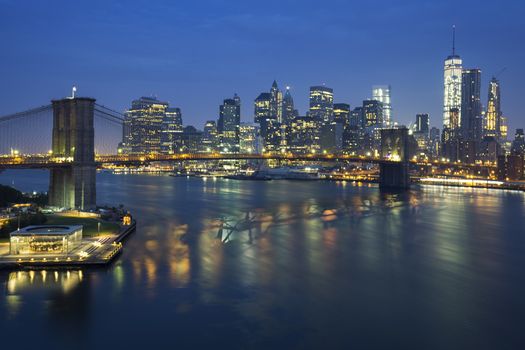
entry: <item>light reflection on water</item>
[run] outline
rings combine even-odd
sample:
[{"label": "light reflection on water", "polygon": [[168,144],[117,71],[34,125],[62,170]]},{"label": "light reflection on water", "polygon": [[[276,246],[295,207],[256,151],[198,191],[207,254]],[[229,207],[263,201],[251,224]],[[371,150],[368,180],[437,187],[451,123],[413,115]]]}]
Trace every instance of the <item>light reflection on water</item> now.
[{"label": "light reflection on water", "polygon": [[[81,344],[97,345],[97,336],[108,329],[126,335],[106,344],[133,347],[171,342],[175,337],[181,345],[247,347],[345,347],[366,343],[369,347],[442,348],[446,343],[458,348],[510,348],[524,339],[521,330],[525,308],[521,297],[525,291],[523,272],[525,242],[523,226],[525,215],[524,194],[513,192],[424,186],[405,193],[382,193],[374,186],[355,187],[351,183],[253,182],[175,178],[164,176],[118,176],[98,174],[98,201],[115,204],[123,203],[130,208],[139,222],[138,231],[126,242],[123,255],[109,269],[82,271],[82,278],[74,278],[76,271],[68,272],[73,284],[64,277],[56,279],[53,271],[0,275],[6,289],[0,305],[1,328],[14,334],[21,334],[21,325],[34,327],[44,340],[56,334],[52,326],[61,320],[69,323],[74,337],[64,340],[64,346],[82,338]],[[10,181],[8,172],[0,175],[0,182]]]}]

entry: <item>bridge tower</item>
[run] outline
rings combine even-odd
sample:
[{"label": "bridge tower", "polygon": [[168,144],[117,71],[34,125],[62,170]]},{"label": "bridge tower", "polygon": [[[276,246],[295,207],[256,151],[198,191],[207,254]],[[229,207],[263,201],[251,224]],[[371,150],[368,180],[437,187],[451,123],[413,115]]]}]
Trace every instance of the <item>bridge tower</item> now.
[{"label": "bridge tower", "polygon": [[385,129],[381,130],[381,158],[385,161],[380,163],[380,188],[388,188],[407,189],[410,187],[409,164],[409,142],[408,129],[404,128],[400,128],[398,129]]},{"label": "bridge tower", "polygon": [[73,97],[52,101],[53,113],[52,148],[53,157],[63,157],[72,159],[71,166],[66,168],[51,168],[50,173],[49,202],[51,206],[80,209],[88,209],[96,206],[96,166],[94,158],[94,111],[95,99],[89,98],[77,98]]}]

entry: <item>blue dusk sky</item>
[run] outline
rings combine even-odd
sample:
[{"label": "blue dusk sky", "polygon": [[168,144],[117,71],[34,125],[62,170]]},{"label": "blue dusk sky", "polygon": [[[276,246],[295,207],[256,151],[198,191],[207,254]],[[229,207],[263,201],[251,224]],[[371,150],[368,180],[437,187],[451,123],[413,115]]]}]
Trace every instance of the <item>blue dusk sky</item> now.
[{"label": "blue dusk sky", "polygon": [[486,105],[488,80],[505,66],[507,70],[500,76],[502,87],[502,110],[509,118],[512,136],[516,127],[525,127],[523,104],[525,73],[525,28],[524,23],[525,1],[406,0],[346,1],[339,0],[261,1],[178,0],[174,1],[52,1],[0,0],[0,31],[1,35],[0,66],[0,116],[44,104],[51,99],[70,95],[71,85],[77,85],[79,95],[96,97],[99,103],[123,111],[130,105],[131,100],[143,96],[154,96],[182,109],[184,123],[202,128],[203,121],[217,118],[219,103],[238,92],[242,101],[242,121],[253,121],[253,100],[260,92],[268,90],[275,78],[281,87],[290,86],[297,107],[302,115],[307,111],[309,86],[323,84],[333,88],[336,102],[350,103],[352,108],[371,96],[371,86],[377,84],[391,84],[394,120],[407,124],[413,121],[416,113],[427,112],[431,114],[431,125],[442,126],[443,61],[451,51],[451,25],[457,26],[457,53],[463,58],[464,68],[482,68],[482,103]]}]

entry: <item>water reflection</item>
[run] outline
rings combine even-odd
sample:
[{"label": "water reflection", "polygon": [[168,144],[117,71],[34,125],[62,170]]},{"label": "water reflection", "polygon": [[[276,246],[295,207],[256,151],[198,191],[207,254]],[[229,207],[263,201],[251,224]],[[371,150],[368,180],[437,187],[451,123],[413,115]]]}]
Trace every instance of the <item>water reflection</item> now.
[{"label": "water reflection", "polygon": [[[7,331],[19,334],[14,324],[29,320],[35,327],[55,322],[58,316],[71,320],[78,312],[81,326],[76,323],[76,334],[92,340],[109,329],[127,334],[115,346],[153,346],[142,339],[165,343],[177,339],[178,345],[233,347],[345,347],[365,343],[377,348],[385,348],[394,343],[405,348],[416,342],[424,349],[443,341],[465,348],[486,348],[502,335],[515,344],[524,337],[516,336],[525,307],[518,302],[525,291],[525,281],[521,269],[525,261],[525,235],[518,230],[525,217],[525,201],[522,193],[426,186],[403,193],[386,193],[373,186],[356,186],[351,183],[252,182],[143,176],[115,176],[103,174],[98,177],[100,202],[125,203],[139,221],[138,231],[126,243],[123,255],[107,270],[70,272],[69,279],[77,283],[66,289],[67,275],[60,275],[56,283],[54,272],[27,271],[18,279],[10,275],[0,277],[5,283],[5,299],[0,302],[0,314],[11,315],[11,322],[1,326]],[[496,327],[493,314],[511,332]]]}]

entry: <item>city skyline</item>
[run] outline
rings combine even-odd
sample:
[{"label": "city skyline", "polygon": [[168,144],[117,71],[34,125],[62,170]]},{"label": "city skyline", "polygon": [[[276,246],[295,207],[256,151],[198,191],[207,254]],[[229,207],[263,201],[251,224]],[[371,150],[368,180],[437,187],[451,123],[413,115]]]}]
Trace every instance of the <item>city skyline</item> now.
[{"label": "city skyline", "polygon": [[[429,113],[431,126],[442,127],[442,62],[450,52],[450,29],[453,23],[457,28],[456,52],[463,58],[463,67],[482,69],[481,91],[482,103],[486,108],[487,87],[491,76],[507,66],[507,71],[499,78],[502,88],[502,112],[509,120],[509,133],[522,126],[524,119],[519,100],[521,82],[525,73],[521,65],[525,53],[512,45],[524,33],[516,21],[506,20],[494,34],[489,25],[472,25],[472,19],[454,15],[445,15],[440,23],[415,21],[423,30],[415,31],[404,26],[386,34],[386,45],[393,48],[386,59],[372,46],[376,29],[366,25],[356,15],[348,14],[349,22],[334,21],[342,14],[320,12],[316,18],[320,24],[310,27],[289,25],[302,16],[305,21],[313,20],[314,12],[307,2],[291,11],[291,4],[284,4],[273,12],[256,7],[226,5],[222,8],[210,4],[199,18],[195,18],[196,8],[186,5],[184,15],[177,13],[177,6],[157,4],[146,10],[135,2],[126,7],[117,3],[108,4],[109,8],[131,14],[132,19],[140,15],[153,27],[141,33],[132,28],[131,35],[123,36],[119,26],[130,26],[119,17],[115,23],[110,21],[111,15],[107,13],[91,25],[87,15],[103,8],[97,1],[82,14],[73,14],[74,6],[64,6],[63,12],[72,14],[62,25],[54,24],[32,38],[9,18],[3,19],[1,26],[7,37],[7,44],[11,49],[2,56],[2,72],[6,82],[0,91],[6,100],[2,107],[2,115],[28,106],[24,99],[28,94],[44,103],[51,97],[67,95],[72,85],[78,85],[78,95],[99,97],[101,103],[125,111],[131,99],[153,94],[181,109],[185,124],[201,127],[207,121],[218,117],[218,104],[236,92],[243,100],[240,119],[245,123],[253,120],[252,102],[275,78],[281,87],[290,86],[296,107],[303,116],[308,108],[308,90],[310,86],[325,84],[334,90],[334,103],[348,103],[353,107],[372,97],[371,86],[383,84],[392,86],[392,106],[395,121],[408,125],[418,113]],[[375,14],[386,20],[379,28],[394,24],[416,12],[421,14],[442,13],[448,4],[423,4],[408,2],[394,9],[384,10],[379,7]],[[508,3],[496,9],[480,3],[471,16],[481,19],[490,18],[497,22],[508,16],[513,17],[524,5]],[[41,8],[35,3],[32,9],[12,1],[2,1],[1,6],[15,14],[25,10],[30,20],[26,26],[29,31],[39,22],[39,18],[55,8]],[[320,45],[329,53],[330,65],[318,65],[322,54],[299,55],[291,48],[301,49],[311,43],[304,38],[309,34],[326,39]],[[256,51],[269,45],[264,29],[280,33],[272,36],[276,46],[285,48],[279,52],[279,59],[271,60],[268,54],[258,58],[250,51],[251,41],[263,41]],[[190,45],[225,36],[225,47],[209,46],[216,54],[212,55]],[[136,34],[140,37],[152,33],[140,54],[126,47]],[[174,35],[175,43],[158,51],[148,50],[166,39],[169,33],[187,33],[187,40]],[[84,39],[85,47],[76,46],[66,55],[60,55],[66,44],[60,43],[73,37]],[[364,9],[370,5],[349,6],[335,0],[331,5],[344,9]],[[40,53],[43,44],[56,45],[57,52]],[[94,46],[104,52],[93,58],[85,50]],[[175,26],[167,22],[167,15],[186,20]],[[233,29],[248,29],[247,33],[228,36]],[[14,69],[6,69],[15,59],[23,62]],[[222,30],[212,35],[215,20],[219,22]],[[109,30],[108,39],[95,35],[102,30]],[[236,53],[232,57],[226,52],[231,49]],[[193,52],[177,53],[191,48]],[[203,69],[196,70],[196,64],[200,64]],[[358,48],[362,54],[354,55]]]}]

